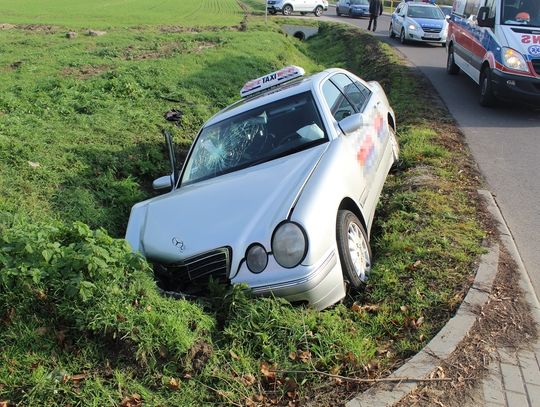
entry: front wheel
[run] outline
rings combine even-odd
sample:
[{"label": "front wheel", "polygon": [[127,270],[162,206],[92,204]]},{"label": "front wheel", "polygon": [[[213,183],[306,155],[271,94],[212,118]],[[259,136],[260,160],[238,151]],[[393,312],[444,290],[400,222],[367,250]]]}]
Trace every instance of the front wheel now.
[{"label": "front wheel", "polygon": [[293,9],[291,5],[285,5],[282,11],[282,14],[286,16],[292,15]]},{"label": "front wheel", "polygon": [[455,63],[453,47],[451,44],[448,49],[447,60],[446,70],[448,74],[453,75],[459,74],[460,70],[459,66]]},{"label": "front wheel", "polygon": [[321,16],[323,12],[323,8],[321,6],[317,6],[314,11],[314,14],[316,17],[320,17]]},{"label": "front wheel", "polygon": [[395,33],[394,33],[392,24],[390,24],[389,31],[389,37],[391,38],[395,38]]},{"label": "front wheel", "polygon": [[407,42],[405,35],[405,32],[403,28],[400,33],[400,40],[401,44],[406,44]]},{"label": "front wheel", "polygon": [[365,229],[355,214],[347,210],[339,210],[338,213],[336,229],[338,249],[339,253],[345,280],[355,289],[360,288],[367,279],[371,269],[372,255]]},{"label": "front wheel", "polygon": [[485,107],[493,107],[496,103],[496,98],[494,93],[493,88],[491,77],[491,71],[489,67],[485,67],[482,71],[480,77],[480,104]]}]

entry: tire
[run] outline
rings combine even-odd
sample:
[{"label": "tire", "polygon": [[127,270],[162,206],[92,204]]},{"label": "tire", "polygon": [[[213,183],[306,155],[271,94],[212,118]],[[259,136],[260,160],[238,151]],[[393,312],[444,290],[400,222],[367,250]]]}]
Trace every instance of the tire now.
[{"label": "tire", "polygon": [[269,13],[272,15],[274,15],[278,12],[275,10],[269,10]]},{"label": "tire", "polygon": [[339,210],[337,218],[336,231],[338,249],[342,266],[344,279],[349,283],[352,288],[357,289],[361,288],[368,277],[371,270],[372,255],[365,229],[355,214],[347,210]]},{"label": "tire", "polygon": [[402,29],[400,33],[400,40],[401,44],[406,44],[407,42],[406,38],[405,37],[405,32],[403,28]]},{"label": "tire", "polygon": [[323,8],[321,6],[317,6],[314,11],[314,15],[317,17],[320,17],[323,13]]},{"label": "tire", "polygon": [[341,12],[339,11],[339,7],[336,6],[336,14],[337,16],[341,16]]},{"label": "tire", "polygon": [[393,31],[393,27],[391,23],[390,22],[389,31],[389,37],[391,38],[395,38],[395,33]]},{"label": "tire", "polygon": [[497,100],[493,91],[493,87],[491,77],[491,72],[489,67],[485,67],[481,72],[480,77],[480,99],[479,101],[481,106],[487,107],[491,107],[495,105]]},{"label": "tire", "polygon": [[282,12],[283,15],[288,16],[292,14],[293,10],[292,6],[287,4],[287,5],[284,6]]},{"label": "tire", "polygon": [[447,58],[446,70],[448,74],[452,75],[456,75],[460,72],[460,68],[459,67],[455,62],[454,56],[453,47],[451,44],[448,49]]}]

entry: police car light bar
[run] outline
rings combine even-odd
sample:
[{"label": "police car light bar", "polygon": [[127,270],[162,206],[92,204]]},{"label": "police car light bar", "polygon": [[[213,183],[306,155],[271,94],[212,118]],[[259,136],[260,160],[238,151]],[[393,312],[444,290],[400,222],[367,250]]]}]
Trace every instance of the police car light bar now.
[{"label": "police car light bar", "polygon": [[295,78],[303,76],[305,73],[304,69],[300,67],[291,65],[269,74],[253,80],[248,81],[243,87],[240,92],[242,98],[288,81]]}]

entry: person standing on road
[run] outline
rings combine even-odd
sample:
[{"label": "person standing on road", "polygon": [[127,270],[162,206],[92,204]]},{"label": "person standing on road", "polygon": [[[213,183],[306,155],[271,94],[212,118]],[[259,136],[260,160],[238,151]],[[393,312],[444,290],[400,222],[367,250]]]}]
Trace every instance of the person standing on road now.
[{"label": "person standing on road", "polygon": [[381,0],[369,0],[369,7],[370,19],[369,21],[367,30],[370,31],[372,23],[373,21],[373,30],[375,33],[377,25],[377,20],[378,16],[382,14],[383,10],[383,5]]}]

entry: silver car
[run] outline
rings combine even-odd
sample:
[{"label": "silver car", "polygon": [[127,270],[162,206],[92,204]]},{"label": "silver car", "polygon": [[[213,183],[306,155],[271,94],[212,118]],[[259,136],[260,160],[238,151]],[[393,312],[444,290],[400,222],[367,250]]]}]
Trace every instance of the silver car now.
[{"label": "silver car", "polygon": [[154,188],[167,188],[171,191],[133,206],[126,236],[134,250],[141,253],[153,264],[158,284],[165,291],[197,295],[204,294],[211,280],[231,284],[246,283],[256,294],[272,294],[322,310],[344,298],[347,286],[359,289],[368,276],[372,265],[369,234],[378,200],[389,170],[398,157],[398,146],[395,135],[396,120],[383,89],[377,82],[366,82],[349,72],[341,69],[331,69],[306,77],[302,68],[291,66],[248,82],[241,91],[242,99],[216,114],[203,126],[193,144],[181,171],[176,169],[171,147],[173,173],[154,181]]}]

